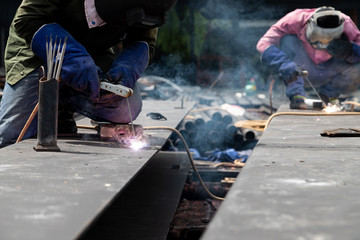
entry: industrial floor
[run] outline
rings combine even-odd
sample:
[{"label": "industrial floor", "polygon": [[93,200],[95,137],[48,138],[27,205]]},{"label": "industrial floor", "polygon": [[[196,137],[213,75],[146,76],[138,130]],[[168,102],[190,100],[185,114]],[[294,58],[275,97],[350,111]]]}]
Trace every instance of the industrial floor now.
[{"label": "industrial floor", "polygon": [[[360,221],[360,182],[359,178],[360,162],[360,156],[359,152],[360,142],[358,137],[329,137],[319,135],[325,130],[340,128],[360,128],[360,115],[336,116],[313,116],[279,115],[272,120],[254,149],[252,154],[231,188],[222,204],[202,236],[201,240],[236,239],[265,239],[272,240],[289,239],[304,240],[311,239],[332,240],[359,239],[360,233],[359,225]],[[281,105],[279,112],[293,112],[287,105]],[[295,112],[315,113],[319,111],[307,110],[299,110]]]}]

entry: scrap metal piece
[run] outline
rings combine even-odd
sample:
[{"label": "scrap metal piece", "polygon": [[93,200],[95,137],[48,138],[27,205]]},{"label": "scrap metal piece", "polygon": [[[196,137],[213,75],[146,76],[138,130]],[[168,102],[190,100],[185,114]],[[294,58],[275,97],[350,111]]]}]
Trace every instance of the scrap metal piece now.
[{"label": "scrap metal piece", "polygon": [[325,130],[321,133],[320,134],[321,136],[334,137],[360,137],[360,129],[348,128],[335,128],[337,129]]},{"label": "scrap metal piece", "polygon": [[222,180],[221,181],[221,186],[231,187],[235,182],[236,178],[226,177]]}]

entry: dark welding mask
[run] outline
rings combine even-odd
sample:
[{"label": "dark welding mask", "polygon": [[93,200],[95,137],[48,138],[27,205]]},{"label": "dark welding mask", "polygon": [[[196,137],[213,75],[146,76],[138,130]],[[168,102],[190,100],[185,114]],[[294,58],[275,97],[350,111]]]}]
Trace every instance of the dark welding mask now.
[{"label": "dark welding mask", "polygon": [[332,40],[340,37],[343,31],[345,19],[341,16],[341,12],[336,10],[332,7],[321,7],[316,9],[312,17],[308,21],[306,29],[306,36],[311,45],[315,48],[320,49],[326,49]]},{"label": "dark welding mask", "polygon": [[118,26],[122,26],[126,25],[147,28],[154,28],[159,26],[165,23],[166,12],[174,6],[177,0],[157,0],[153,1],[145,0],[95,0],[95,4],[96,10],[101,18],[106,22],[112,25]]}]

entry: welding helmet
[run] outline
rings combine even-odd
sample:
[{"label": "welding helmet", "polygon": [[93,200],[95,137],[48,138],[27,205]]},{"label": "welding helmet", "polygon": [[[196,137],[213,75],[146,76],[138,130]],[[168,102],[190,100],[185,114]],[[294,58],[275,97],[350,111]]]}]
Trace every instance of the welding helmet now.
[{"label": "welding helmet", "polygon": [[326,49],[329,44],[332,40],[340,37],[343,31],[345,19],[341,16],[341,12],[336,10],[332,7],[325,6],[316,9],[312,17],[308,21],[306,29],[306,36],[311,45],[315,48],[320,49]]},{"label": "welding helmet", "polygon": [[102,19],[109,24],[117,26],[123,26],[124,24],[128,26],[134,26],[146,28],[155,28],[165,23],[166,12],[174,6],[177,0],[155,0],[151,1],[147,0],[95,0],[95,7],[97,12]]}]

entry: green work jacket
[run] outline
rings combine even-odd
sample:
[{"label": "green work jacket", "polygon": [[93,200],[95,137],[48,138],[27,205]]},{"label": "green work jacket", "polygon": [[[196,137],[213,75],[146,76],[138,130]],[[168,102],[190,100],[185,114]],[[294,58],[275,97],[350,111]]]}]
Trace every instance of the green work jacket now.
[{"label": "green work jacket", "polygon": [[146,41],[149,45],[150,60],[154,53],[158,29],[149,29],[130,27],[117,27],[106,24],[100,27],[90,28],[88,26],[85,14],[84,0],[23,0],[16,13],[9,30],[9,37],[6,45],[5,56],[6,81],[11,85],[16,83],[39,66],[44,65],[44,62],[33,53],[30,48],[31,40],[38,29],[45,24],[53,23],[57,23],[70,33],[79,43],[83,45],[99,67],[105,72],[109,69],[115,57],[114,46],[125,46],[130,43],[136,41]]}]

